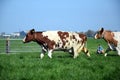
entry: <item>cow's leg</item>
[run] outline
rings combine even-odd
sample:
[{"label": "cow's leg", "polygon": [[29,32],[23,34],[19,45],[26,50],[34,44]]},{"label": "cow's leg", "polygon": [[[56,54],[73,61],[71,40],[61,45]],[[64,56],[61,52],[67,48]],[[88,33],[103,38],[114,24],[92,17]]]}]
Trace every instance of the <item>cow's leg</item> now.
[{"label": "cow's leg", "polygon": [[80,46],[79,47],[77,50],[78,54],[83,50],[84,46],[84,44],[83,44]]},{"label": "cow's leg", "polygon": [[117,50],[119,57],[120,55],[120,48],[118,47],[116,47],[116,51]]},{"label": "cow's leg", "polygon": [[73,52],[72,55],[73,53],[73,58],[76,58],[78,55],[77,50],[74,46],[73,48]]},{"label": "cow's leg", "polygon": [[42,52],[40,55],[41,60],[44,56],[44,54]]},{"label": "cow's leg", "polygon": [[74,51],[74,54],[73,58],[77,58],[78,54],[78,52],[76,51]]},{"label": "cow's leg", "polygon": [[90,56],[89,52],[87,48],[83,47],[83,51],[86,55],[90,57]]},{"label": "cow's leg", "polygon": [[44,56],[44,55],[47,51],[43,46],[42,49],[40,56],[41,60]]},{"label": "cow's leg", "polygon": [[[76,58],[79,54],[81,51],[83,49],[84,45],[83,43],[82,45],[81,44],[74,47],[74,58]],[[80,45],[81,45],[81,46]]]},{"label": "cow's leg", "polygon": [[106,57],[109,51],[111,51],[110,47],[109,46],[105,52],[104,56]]},{"label": "cow's leg", "polygon": [[[78,57],[79,53],[81,50],[80,49],[75,47],[74,50],[74,56],[72,57],[77,58]],[[80,51],[79,52],[79,50],[80,50]]]},{"label": "cow's leg", "polygon": [[107,56],[108,52],[112,50],[116,50],[115,46],[113,45],[115,44],[112,44],[108,43],[108,47],[109,46],[105,52],[104,56]]},{"label": "cow's leg", "polygon": [[52,51],[54,50],[49,50],[48,53],[49,58],[52,58]]},{"label": "cow's leg", "polygon": [[42,51],[40,55],[41,60],[43,58],[46,51],[45,52],[42,48]]}]

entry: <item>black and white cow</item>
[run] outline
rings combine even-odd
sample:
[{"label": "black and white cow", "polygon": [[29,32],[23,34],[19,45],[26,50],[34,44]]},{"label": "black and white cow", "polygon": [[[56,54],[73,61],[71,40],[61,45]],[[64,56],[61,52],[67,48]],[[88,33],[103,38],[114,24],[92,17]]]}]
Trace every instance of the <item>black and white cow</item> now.
[{"label": "black and white cow", "polygon": [[23,40],[24,44],[25,43],[32,41],[37,42],[40,46],[41,44],[42,49],[41,56],[40,54],[41,59],[43,58],[45,53],[48,52],[48,55],[51,59],[52,57],[52,52],[57,49],[64,50],[68,50],[72,52],[73,56],[73,58],[76,58],[82,50],[85,54],[86,53],[87,56],[91,56],[90,55],[88,51],[86,47],[85,49],[85,44],[87,40],[87,39],[86,35],[79,33],[72,32],[56,31],[51,31],[35,32],[35,30],[33,29],[28,32]]}]

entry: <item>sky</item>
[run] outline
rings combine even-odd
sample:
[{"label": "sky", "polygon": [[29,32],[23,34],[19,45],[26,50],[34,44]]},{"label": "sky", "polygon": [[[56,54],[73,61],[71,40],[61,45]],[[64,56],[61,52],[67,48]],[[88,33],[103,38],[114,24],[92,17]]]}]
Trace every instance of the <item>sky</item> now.
[{"label": "sky", "polygon": [[101,28],[102,27],[105,29],[115,31],[120,31],[120,1],[118,0],[0,0],[0,33],[3,32],[9,33],[23,31],[27,31],[34,28],[37,31],[55,30],[70,31],[84,32],[88,30],[93,30],[95,31]]}]

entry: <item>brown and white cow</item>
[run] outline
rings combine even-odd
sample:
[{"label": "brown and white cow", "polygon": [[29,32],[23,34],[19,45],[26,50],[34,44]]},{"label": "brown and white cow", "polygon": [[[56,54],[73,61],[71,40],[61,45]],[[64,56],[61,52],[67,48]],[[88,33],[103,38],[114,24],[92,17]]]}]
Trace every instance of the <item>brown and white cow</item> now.
[{"label": "brown and white cow", "polygon": [[116,50],[117,51],[119,56],[120,56],[120,32],[113,32],[108,30],[104,30],[104,28],[102,28],[95,34],[94,38],[95,36],[95,39],[99,39],[102,38],[107,42],[109,47],[107,49],[105,53],[105,56],[107,56],[107,53],[112,50]]},{"label": "brown and white cow", "polygon": [[87,40],[87,39],[86,35],[79,33],[71,32],[55,31],[51,31],[35,32],[35,30],[33,29],[28,32],[23,40],[24,44],[25,43],[32,41],[36,42],[42,47],[42,51],[40,56],[42,60],[42,57],[43,59],[45,53],[48,52],[48,55],[51,59],[52,57],[52,52],[57,49],[64,50],[68,50],[72,52],[73,56],[73,58],[76,58],[79,54],[79,52],[84,51],[82,52],[86,53],[87,56],[91,56],[90,55],[88,51],[86,47],[85,49],[85,44]]}]

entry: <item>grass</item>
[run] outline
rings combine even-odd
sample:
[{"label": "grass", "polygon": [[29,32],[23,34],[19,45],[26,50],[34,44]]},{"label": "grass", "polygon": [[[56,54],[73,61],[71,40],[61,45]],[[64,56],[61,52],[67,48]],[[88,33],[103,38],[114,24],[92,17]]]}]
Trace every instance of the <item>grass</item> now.
[{"label": "grass", "polygon": [[[102,56],[104,55],[99,55],[95,54],[96,50],[96,48],[100,42],[104,48],[108,48],[107,47],[106,43],[102,40],[95,40],[91,38],[89,38],[88,41],[87,46],[90,51],[91,55],[91,57],[87,57],[84,53],[81,52],[78,58],[74,59],[70,56],[70,54],[60,51],[57,51],[53,53],[53,59],[49,59],[47,55],[41,60],[39,57],[39,52],[27,52],[21,53],[19,52],[15,54],[12,53],[8,54],[4,54],[4,52],[1,52],[0,55],[0,80],[120,80],[120,75],[119,77],[120,71],[120,57],[116,55],[118,54],[115,52],[110,52],[108,56],[106,57]],[[31,46],[35,46],[38,44],[32,43],[28,44],[23,44],[20,46],[33,45]],[[22,48],[20,48],[20,50],[25,50]],[[2,41],[0,42],[1,44],[2,42]],[[15,41],[15,42],[19,43],[16,41]],[[15,46],[14,44],[13,46]]]}]

